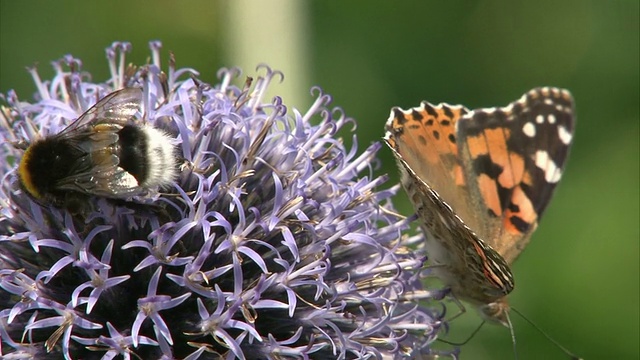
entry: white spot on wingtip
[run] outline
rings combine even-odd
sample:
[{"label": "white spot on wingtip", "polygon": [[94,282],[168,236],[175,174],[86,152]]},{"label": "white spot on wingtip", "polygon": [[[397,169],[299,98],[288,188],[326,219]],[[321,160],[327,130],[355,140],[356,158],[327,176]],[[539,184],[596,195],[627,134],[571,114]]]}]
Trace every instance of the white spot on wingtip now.
[{"label": "white spot on wingtip", "polygon": [[512,112],[513,108],[513,104],[510,104],[508,105],[502,109],[505,113],[510,114]]},{"label": "white spot on wingtip", "polygon": [[536,123],[540,124],[544,123],[544,116],[542,115],[537,115],[536,118]]},{"label": "white spot on wingtip", "polygon": [[519,100],[517,102],[523,105],[527,103],[528,98],[532,93],[531,91],[521,96]]},{"label": "white spot on wingtip", "polygon": [[528,123],[525,123],[522,129],[524,134],[528,137],[533,138],[536,134],[536,128],[534,124],[530,122],[526,122]]},{"label": "white spot on wingtip", "polygon": [[558,133],[559,137],[563,144],[568,145],[571,143],[573,134],[567,130],[564,126],[559,126],[558,129]]},{"label": "white spot on wingtip", "polygon": [[540,150],[536,152],[535,159],[535,163],[537,167],[544,171],[545,180],[550,183],[557,183],[560,179],[562,175],[561,169],[557,167],[553,160],[549,158],[549,154],[545,151]]},{"label": "white spot on wingtip", "polygon": [[551,114],[549,115],[548,115],[547,119],[550,125],[551,124],[555,124],[556,122],[556,120],[555,115]]}]

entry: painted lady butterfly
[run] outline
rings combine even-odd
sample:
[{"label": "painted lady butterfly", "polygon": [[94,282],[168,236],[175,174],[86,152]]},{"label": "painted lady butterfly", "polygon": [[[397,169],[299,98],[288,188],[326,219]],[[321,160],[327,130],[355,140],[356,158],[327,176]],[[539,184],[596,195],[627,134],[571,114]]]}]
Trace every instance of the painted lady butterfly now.
[{"label": "painted lady butterfly", "polygon": [[448,286],[456,299],[467,301],[477,307],[483,316],[511,328],[506,297],[515,286],[510,266],[530,240],[562,174],[572,140],[574,128],[574,103],[569,91],[545,87],[531,90],[518,100],[503,108],[482,109],[471,111],[462,106],[434,105],[424,102],[419,107],[407,110],[393,108],[386,126],[385,141],[394,153],[402,175],[402,183],[420,218],[422,228],[425,234],[428,254],[434,272]]}]

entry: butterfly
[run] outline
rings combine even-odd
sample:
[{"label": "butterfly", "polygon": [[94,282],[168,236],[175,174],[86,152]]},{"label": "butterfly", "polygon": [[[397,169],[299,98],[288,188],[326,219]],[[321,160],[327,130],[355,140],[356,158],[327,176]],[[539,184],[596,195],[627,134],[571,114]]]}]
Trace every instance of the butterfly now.
[{"label": "butterfly", "polygon": [[385,141],[394,154],[400,170],[402,183],[418,215],[425,238],[427,254],[435,274],[449,287],[454,297],[474,305],[485,319],[497,322],[511,329],[507,296],[514,289],[514,280],[510,267],[528,243],[542,216],[562,175],[573,138],[575,122],[573,98],[567,90],[549,87],[534,88],[506,107],[481,109],[471,111],[463,106],[422,102],[420,107],[405,110],[393,108],[386,126]]}]

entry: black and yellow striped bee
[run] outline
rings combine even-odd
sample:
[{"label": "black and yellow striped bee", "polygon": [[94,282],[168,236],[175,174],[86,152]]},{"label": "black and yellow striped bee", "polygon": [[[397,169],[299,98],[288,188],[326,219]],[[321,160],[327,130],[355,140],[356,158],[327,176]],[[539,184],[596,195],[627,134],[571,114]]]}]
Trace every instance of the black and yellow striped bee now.
[{"label": "black and yellow striped bee", "polygon": [[38,202],[71,209],[80,207],[91,196],[96,196],[124,200],[130,199],[132,196],[143,195],[151,188],[163,188],[172,184],[178,174],[178,160],[175,147],[169,134],[140,120],[141,116],[142,88],[126,88],[114,92],[106,96],[59,133],[35,141],[27,145],[18,167],[18,174],[22,188]]}]

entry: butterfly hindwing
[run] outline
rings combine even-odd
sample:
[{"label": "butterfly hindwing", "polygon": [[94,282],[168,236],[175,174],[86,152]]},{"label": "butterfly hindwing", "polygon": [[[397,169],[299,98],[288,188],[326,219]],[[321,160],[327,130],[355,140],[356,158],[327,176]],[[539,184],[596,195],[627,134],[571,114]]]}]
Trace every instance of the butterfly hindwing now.
[{"label": "butterfly hindwing", "polygon": [[387,129],[393,136],[396,151],[418,177],[428,184],[431,188],[436,190],[440,198],[452,207],[458,216],[465,220],[471,215],[466,211],[469,198],[462,164],[458,152],[456,129],[456,122],[470,111],[464,107],[445,104],[434,105],[425,101],[418,107],[407,110],[396,108],[392,109],[390,120],[387,124]]}]

